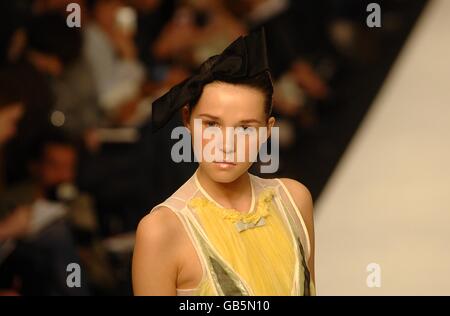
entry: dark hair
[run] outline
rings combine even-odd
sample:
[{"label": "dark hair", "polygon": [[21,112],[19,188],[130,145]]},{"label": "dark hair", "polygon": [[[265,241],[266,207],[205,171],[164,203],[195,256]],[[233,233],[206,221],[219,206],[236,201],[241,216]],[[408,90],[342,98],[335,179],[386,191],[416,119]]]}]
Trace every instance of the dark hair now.
[{"label": "dark hair", "polygon": [[29,44],[28,47],[42,53],[54,55],[59,58],[64,65],[69,64],[80,57],[82,48],[82,36],[81,31],[77,28],[69,28],[66,24],[65,18],[58,13],[54,12],[50,12],[42,15],[36,16],[29,22],[27,29],[28,40]]},{"label": "dark hair", "polygon": [[14,70],[11,66],[1,70],[0,73],[0,109],[11,104],[19,102],[19,103],[24,102],[22,94],[22,90],[20,84],[16,78]]},{"label": "dark hair", "polygon": [[44,130],[40,131],[34,140],[34,144],[31,146],[29,155],[30,161],[39,161],[43,158],[44,150],[50,145],[57,145],[71,147],[76,151],[78,151],[78,140],[70,136],[60,128],[48,125]]},{"label": "dark hair", "polygon": [[99,1],[97,0],[86,0],[85,3],[85,5],[88,11],[90,12],[94,10]]},{"label": "dark hair", "polygon": [[[104,3],[108,3],[108,0],[86,0],[85,3],[86,7],[89,12],[91,12],[95,10],[98,4],[99,5]],[[116,2],[119,2],[121,0],[116,0]]]},{"label": "dark hair", "polygon": [[[264,96],[265,101],[264,108],[267,118],[269,118],[272,112],[273,100],[273,83],[271,75],[268,70],[255,75],[255,76],[237,79],[227,79],[223,78],[214,80],[214,79],[206,83],[217,82],[221,82],[233,84],[242,85],[256,89],[261,92]],[[212,67],[216,61],[219,56],[213,56],[203,63],[199,68],[198,73],[201,74],[208,72]],[[194,109],[198,102],[201,96],[201,92],[188,106],[191,113],[193,109]]]},{"label": "dark hair", "polygon": [[24,3],[26,1],[0,1],[0,19],[1,23],[0,32],[0,62],[2,67],[6,65],[11,61],[8,58],[8,52],[10,48],[12,42],[11,41],[18,30],[22,29],[29,15],[29,6]]}]

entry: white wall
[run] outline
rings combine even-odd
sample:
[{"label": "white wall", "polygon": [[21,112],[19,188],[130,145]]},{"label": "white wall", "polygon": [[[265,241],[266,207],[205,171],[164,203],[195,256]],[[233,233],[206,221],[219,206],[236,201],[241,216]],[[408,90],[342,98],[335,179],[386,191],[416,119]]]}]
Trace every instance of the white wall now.
[{"label": "white wall", "polygon": [[[318,295],[450,295],[450,0],[433,0],[426,8],[372,107],[316,205],[316,270]],[[372,262],[378,263],[381,268],[381,288],[369,288],[366,284],[367,273],[366,266]]]}]

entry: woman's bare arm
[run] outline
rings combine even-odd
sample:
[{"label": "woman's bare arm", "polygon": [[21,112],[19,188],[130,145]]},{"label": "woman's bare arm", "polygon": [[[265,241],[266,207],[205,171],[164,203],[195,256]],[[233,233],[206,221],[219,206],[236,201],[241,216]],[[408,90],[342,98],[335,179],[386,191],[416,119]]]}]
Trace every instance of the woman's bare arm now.
[{"label": "woman's bare arm", "polygon": [[148,295],[167,296],[176,295],[176,286],[178,267],[178,252],[177,247],[179,244],[177,241],[179,234],[179,224],[175,214],[166,207],[160,207],[142,219],[138,226],[136,236],[136,241],[133,255],[132,270],[132,274],[133,290],[135,295]]}]

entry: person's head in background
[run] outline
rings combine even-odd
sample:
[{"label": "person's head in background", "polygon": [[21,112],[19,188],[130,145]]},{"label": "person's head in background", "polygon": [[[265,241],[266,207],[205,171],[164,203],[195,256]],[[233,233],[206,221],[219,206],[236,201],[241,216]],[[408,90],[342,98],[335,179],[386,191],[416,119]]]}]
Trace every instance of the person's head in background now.
[{"label": "person's head in background", "polygon": [[1,71],[0,74],[0,148],[12,138],[13,138],[16,132],[18,124],[24,113],[24,105],[20,94],[20,90],[14,85],[12,80],[9,77],[10,73],[6,71]]},{"label": "person's head in background", "polygon": [[138,10],[142,12],[151,12],[156,9],[161,5],[163,0],[129,0],[128,3],[132,6]]},{"label": "person's head in background", "polygon": [[86,0],[34,0],[33,3],[33,12],[36,14],[42,14],[50,12],[60,12],[60,13],[65,15],[67,13],[66,9],[69,4],[74,3],[79,4],[81,8]]},{"label": "person's head in background", "polygon": [[266,2],[268,2],[268,0],[223,0],[223,5],[233,14],[238,18],[244,20],[247,18],[248,14],[258,6],[265,3]]},{"label": "person's head in background", "polygon": [[23,114],[24,109],[22,103],[18,102],[11,103],[0,103],[0,148],[4,144],[15,135],[18,123]]},{"label": "person's head in background", "polygon": [[48,131],[44,132],[42,136],[38,138],[30,158],[30,173],[38,186],[41,194],[48,197],[49,192],[54,192],[59,185],[67,183],[71,184],[75,182],[76,177],[78,154],[77,145],[75,141],[70,138],[63,132],[59,129],[54,127],[49,127]]},{"label": "person's head in background", "polygon": [[[270,129],[274,126],[275,118],[271,116],[273,89],[270,73],[266,71],[250,78],[226,81],[214,81],[205,85],[199,98],[183,108],[182,113],[184,123],[191,133],[194,150],[201,147],[205,154],[205,148],[212,140],[204,137],[204,129],[210,127],[218,127],[222,133],[222,144],[214,147],[213,156],[218,151],[223,160],[232,162],[232,164],[225,165],[216,161],[210,162],[204,156],[199,163],[199,167],[212,181],[223,183],[231,183],[247,172],[254,162],[250,157],[255,157],[254,149],[259,150],[259,144],[265,141],[258,133],[259,128],[266,128],[267,137],[270,137]],[[234,134],[227,134],[226,129],[230,127],[242,131],[256,131],[256,138]],[[238,145],[238,137],[243,137],[245,156],[244,161],[238,161]],[[202,124],[200,132],[195,130],[194,119],[202,119]],[[209,66],[207,61],[201,68],[200,73],[207,70]],[[202,144],[197,144],[197,139],[201,140]],[[194,133],[201,132],[200,136]]]},{"label": "person's head in background", "polygon": [[26,38],[25,25],[31,13],[31,9],[22,1],[0,1],[0,19],[1,23],[0,30],[0,67],[4,67],[11,64],[18,62],[22,56],[26,43]]},{"label": "person's head in background", "polygon": [[116,26],[117,19],[117,15],[119,10],[123,5],[123,1],[119,0],[86,0],[86,5],[88,13],[89,11],[90,18],[94,20],[103,30],[108,31],[113,31]]},{"label": "person's head in background", "polygon": [[27,32],[28,42],[26,50],[26,56],[29,62],[37,69],[41,72],[56,78],[61,75],[66,67],[70,65],[77,60],[81,56],[82,42],[82,36],[79,28],[71,28],[67,27],[65,18],[59,13],[54,12],[47,13],[33,17],[27,27]]},{"label": "person's head in background", "polygon": [[0,67],[4,67],[6,65],[12,64],[18,61],[22,55],[24,49],[26,44],[26,33],[24,28],[20,21],[16,21],[14,16],[9,15],[4,17],[2,21],[3,26],[0,29]]}]

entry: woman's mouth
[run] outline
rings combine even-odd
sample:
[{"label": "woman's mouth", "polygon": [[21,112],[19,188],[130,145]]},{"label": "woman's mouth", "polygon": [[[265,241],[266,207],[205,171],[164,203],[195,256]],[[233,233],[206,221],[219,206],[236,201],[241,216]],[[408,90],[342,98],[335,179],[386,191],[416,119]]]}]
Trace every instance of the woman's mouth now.
[{"label": "woman's mouth", "polygon": [[224,169],[229,169],[234,167],[235,165],[236,167],[236,163],[228,162],[224,161],[220,162],[214,161],[214,164],[218,166],[219,168]]}]

